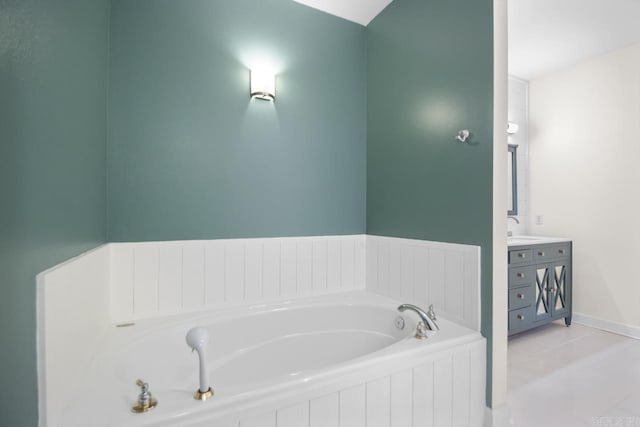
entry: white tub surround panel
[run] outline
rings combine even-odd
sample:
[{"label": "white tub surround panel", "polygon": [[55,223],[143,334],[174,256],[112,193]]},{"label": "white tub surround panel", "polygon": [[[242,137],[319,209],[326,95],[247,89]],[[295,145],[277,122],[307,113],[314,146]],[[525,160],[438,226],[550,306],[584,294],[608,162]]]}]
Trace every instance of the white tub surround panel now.
[{"label": "white tub surround panel", "polygon": [[39,406],[40,425],[46,425],[48,419],[56,419],[71,397],[75,394],[75,389],[83,378],[95,355],[110,322],[108,307],[108,247],[102,246],[41,273],[37,277],[37,326]]},{"label": "white tub surround panel", "polygon": [[[117,388],[121,412],[127,423],[111,423],[105,418],[103,425],[176,425],[175,420],[163,418],[178,405],[187,405],[194,413],[184,419],[184,426],[348,426],[352,427],[454,425],[481,426],[485,403],[485,341],[479,334],[480,247],[374,236],[333,236],[108,244],[38,275],[38,350],[40,426],[57,425],[60,417],[70,417],[64,425],[85,425],[97,395],[103,393],[101,402],[112,399]],[[161,376],[174,373],[176,359],[192,356],[183,340],[190,312],[200,320],[202,315],[238,316],[239,310],[250,310],[252,314],[275,303],[288,307],[309,298],[333,298],[343,306],[351,293],[358,303],[366,299],[383,300],[390,317],[385,325],[393,325],[399,301],[426,307],[434,303],[442,330],[425,342],[424,351],[413,351],[420,341],[410,338],[373,353],[356,363],[344,362],[340,371],[327,370],[318,381],[302,381],[301,386],[261,395],[259,399],[232,399],[225,390],[223,370],[216,374],[217,394],[210,405],[218,408],[211,412],[191,398],[196,375],[194,362],[190,358],[174,379],[189,382],[177,387],[171,382],[164,384]],[[142,363],[130,372],[122,368],[116,375],[103,373],[114,366],[107,358],[111,337],[133,334],[132,343],[143,340],[145,344],[121,365],[129,368],[135,360],[156,360],[154,364]],[[147,379],[163,405],[154,412],[136,418],[128,407],[136,395],[135,378]],[[158,322],[180,322],[182,328],[171,343],[161,338],[154,356],[140,356],[151,342],[144,329]],[[317,321],[322,329],[334,315],[330,313],[326,319],[316,315],[302,316]],[[147,372],[167,357],[173,367]],[[116,342],[116,355],[123,359],[125,341]],[[411,323],[406,333],[411,334],[417,320],[410,312],[405,316]],[[110,389],[106,384],[117,379],[123,383]],[[125,328],[113,326],[135,322],[133,326]],[[300,321],[284,322],[301,328]],[[344,343],[326,348],[347,348]],[[334,355],[319,350],[313,355]],[[98,384],[89,396],[85,391]],[[311,355],[299,360],[311,361]]]},{"label": "white tub surround panel", "polygon": [[433,303],[436,312],[451,320],[476,330],[480,330],[480,247],[475,246],[376,236],[366,235],[367,265],[366,278],[367,290],[426,308]]},{"label": "white tub surround panel", "polygon": [[109,245],[111,278],[110,291],[112,321],[116,323],[240,304],[358,289],[365,288],[365,235],[337,236],[249,239],[128,243],[113,243]]},{"label": "white tub surround panel", "polygon": [[480,248],[474,246],[374,236],[355,235],[351,236],[336,236],[198,241],[115,243],[109,245],[111,278],[110,287],[112,319],[115,323],[265,300],[313,295],[366,288],[371,291],[425,307],[432,303],[444,316],[479,331]]},{"label": "white tub surround panel", "polygon": [[190,427],[244,427],[248,426],[273,427],[423,427],[433,426],[478,427],[483,425],[485,413],[485,341],[479,341],[434,355],[416,366],[408,367],[361,384],[347,387],[335,392],[309,398],[298,403],[266,412],[252,410],[240,419],[229,419],[219,422],[204,421],[186,425]]}]

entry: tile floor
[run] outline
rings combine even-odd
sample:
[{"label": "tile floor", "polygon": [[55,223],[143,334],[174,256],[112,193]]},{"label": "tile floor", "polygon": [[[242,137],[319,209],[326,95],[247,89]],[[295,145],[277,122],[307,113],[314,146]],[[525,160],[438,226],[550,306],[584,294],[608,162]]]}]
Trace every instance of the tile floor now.
[{"label": "tile floor", "polygon": [[524,427],[640,427],[640,341],[576,324],[568,328],[560,321],[510,338],[508,346],[508,394],[509,426]]}]

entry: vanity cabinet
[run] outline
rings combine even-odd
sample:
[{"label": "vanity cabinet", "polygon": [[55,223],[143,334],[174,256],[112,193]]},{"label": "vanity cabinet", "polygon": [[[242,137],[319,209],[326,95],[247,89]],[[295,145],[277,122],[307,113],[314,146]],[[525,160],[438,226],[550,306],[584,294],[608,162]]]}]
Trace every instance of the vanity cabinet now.
[{"label": "vanity cabinet", "polygon": [[568,241],[548,244],[537,244],[514,246],[509,246],[508,257],[508,334],[511,335],[540,326],[559,319],[564,319],[567,326],[571,325],[572,271],[572,259],[571,255],[572,243]]}]

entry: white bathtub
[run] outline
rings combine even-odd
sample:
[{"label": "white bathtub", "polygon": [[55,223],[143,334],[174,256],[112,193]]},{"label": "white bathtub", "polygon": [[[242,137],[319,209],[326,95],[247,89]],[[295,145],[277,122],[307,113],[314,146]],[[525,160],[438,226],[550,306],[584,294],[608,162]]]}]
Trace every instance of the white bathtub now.
[{"label": "white bathtub", "polygon": [[[400,302],[364,292],[352,292],[192,315],[141,321],[132,326],[111,328],[77,395],[71,398],[57,425],[66,427],[83,426],[256,426],[265,427],[331,425],[353,427],[430,425],[481,426],[484,409],[485,343],[479,333],[440,318],[440,329],[424,341],[413,338],[417,319],[415,313],[399,313],[396,308]],[[186,332],[193,326],[203,326],[210,330],[209,358],[210,380],[216,395],[203,403],[191,397],[198,386],[198,360],[185,343]],[[133,414],[130,409],[139,391],[135,384],[137,377],[148,382],[159,406],[146,414]],[[401,315],[406,323],[404,330],[397,329],[394,320]]]}]

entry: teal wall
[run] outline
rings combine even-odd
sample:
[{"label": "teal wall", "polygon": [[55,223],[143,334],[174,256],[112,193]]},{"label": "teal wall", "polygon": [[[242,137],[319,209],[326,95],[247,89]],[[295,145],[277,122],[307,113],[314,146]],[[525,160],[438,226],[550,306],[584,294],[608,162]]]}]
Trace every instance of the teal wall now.
[{"label": "teal wall", "polygon": [[39,272],[105,241],[105,195],[107,56],[109,2],[105,0],[0,0],[0,351],[0,426],[33,427],[37,425],[37,409],[35,276]]},{"label": "teal wall", "polygon": [[[367,28],[368,74],[367,232],[372,234],[478,245],[482,247],[482,331],[491,347],[492,216],[493,88],[493,24],[491,0],[395,0]],[[453,138],[460,129],[470,129],[472,133],[471,144],[461,144]],[[491,366],[489,353],[489,375]]]},{"label": "teal wall", "polygon": [[[368,233],[481,245],[482,249],[483,332],[491,341],[492,47],[491,0],[395,0],[367,29],[286,0],[0,0],[0,293],[0,426],[36,426],[35,275],[48,267],[104,242],[232,237]],[[272,59],[278,71],[276,103],[249,100],[249,67],[262,58]],[[457,144],[452,138],[461,127],[473,131],[472,145]]]},{"label": "teal wall", "polygon": [[[108,156],[109,239],[123,241],[364,233],[366,217],[366,69],[365,28],[287,0],[242,0],[224,1],[198,0],[112,0],[110,64],[110,128]],[[262,57],[273,60],[278,72],[275,104],[249,99],[249,67]]]}]

